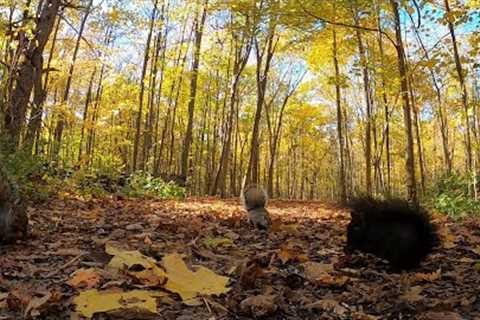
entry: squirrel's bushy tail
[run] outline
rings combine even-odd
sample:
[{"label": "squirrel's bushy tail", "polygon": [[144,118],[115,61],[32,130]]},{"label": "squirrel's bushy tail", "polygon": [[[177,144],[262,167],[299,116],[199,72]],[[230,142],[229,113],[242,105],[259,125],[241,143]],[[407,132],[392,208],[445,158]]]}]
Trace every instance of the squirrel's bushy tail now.
[{"label": "squirrel's bushy tail", "polygon": [[427,211],[418,206],[410,204],[407,200],[397,199],[378,200],[370,197],[363,197],[352,200],[349,205],[351,212],[351,221],[347,229],[347,250],[355,249],[374,254],[389,261],[396,267],[400,269],[407,269],[417,266],[432,250],[434,246],[438,245],[438,237],[435,226],[431,222]]}]

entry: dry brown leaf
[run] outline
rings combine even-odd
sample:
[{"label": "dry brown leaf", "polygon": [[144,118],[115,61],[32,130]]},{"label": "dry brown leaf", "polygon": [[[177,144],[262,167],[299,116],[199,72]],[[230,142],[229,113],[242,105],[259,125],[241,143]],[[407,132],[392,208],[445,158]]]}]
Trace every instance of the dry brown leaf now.
[{"label": "dry brown leaf", "polygon": [[294,262],[303,262],[308,261],[308,258],[303,252],[300,248],[293,248],[289,246],[284,246],[279,250],[278,257],[282,262],[284,264],[285,264],[291,261]]},{"label": "dry brown leaf", "polygon": [[8,293],[1,293],[0,291],[0,310],[8,308],[7,307],[7,301]]},{"label": "dry brown leaf", "polygon": [[425,298],[419,294],[423,291],[423,288],[420,286],[415,286],[413,287],[412,287],[406,292],[402,295],[399,297],[402,299],[412,303],[415,302],[417,302]]},{"label": "dry brown leaf", "polygon": [[262,267],[259,262],[255,259],[251,260],[246,260],[241,263],[236,269],[236,273],[238,274],[240,281],[241,285],[246,288],[251,288],[255,286],[255,283],[258,278],[263,277],[265,273]]},{"label": "dry brown leaf", "polygon": [[376,316],[369,315],[361,312],[353,312],[351,315],[353,320],[377,320],[381,319],[380,317]]},{"label": "dry brown leaf", "polygon": [[240,304],[240,308],[242,312],[250,315],[255,318],[264,317],[271,315],[276,311],[278,307],[275,303],[275,296],[271,295],[256,295],[258,296],[254,296],[244,299]]},{"label": "dry brown leaf", "polygon": [[91,289],[97,286],[101,279],[100,274],[93,268],[88,269],[80,269],[74,272],[71,278],[67,283],[71,287],[78,289],[78,288]]},{"label": "dry brown leaf", "polygon": [[430,273],[415,273],[415,279],[418,281],[423,281],[432,282],[441,278],[441,269],[438,269],[437,271]]},{"label": "dry brown leaf", "polygon": [[305,309],[322,311],[333,312],[338,315],[343,315],[348,312],[348,309],[339,304],[338,302],[332,299],[323,299],[312,303],[305,306]]},{"label": "dry brown leaf", "polygon": [[27,306],[24,312],[24,317],[26,318],[31,316],[32,317],[38,317],[41,313],[42,308],[44,308],[48,302],[49,302],[53,295],[49,292],[47,292],[44,296],[40,297],[33,297]]},{"label": "dry brown leaf", "polygon": [[421,320],[463,320],[464,318],[458,314],[453,312],[428,312],[421,314],[418,319]]}]

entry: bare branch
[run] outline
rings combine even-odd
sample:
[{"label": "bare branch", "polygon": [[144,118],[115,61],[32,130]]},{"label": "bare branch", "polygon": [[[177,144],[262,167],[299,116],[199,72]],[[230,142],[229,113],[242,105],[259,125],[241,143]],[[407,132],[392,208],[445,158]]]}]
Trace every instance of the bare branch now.
[{"label": "bare branch", "polygon": [[327,24],[344,27],[348,28],[364,30],[364,31],[379,32],[385,36],[396,48],[397,44],[394,40],[393,40],[389,34],[384,31],[377,28],[367,27],[368,26],[353,25],[348,23],[342,22],[332,21],[323,17],[321,17],[317,15],[306,9],[300,0],[297,0],[297,1],[301,7],[304,12],[305,13],[311,17],[316,19]]}]

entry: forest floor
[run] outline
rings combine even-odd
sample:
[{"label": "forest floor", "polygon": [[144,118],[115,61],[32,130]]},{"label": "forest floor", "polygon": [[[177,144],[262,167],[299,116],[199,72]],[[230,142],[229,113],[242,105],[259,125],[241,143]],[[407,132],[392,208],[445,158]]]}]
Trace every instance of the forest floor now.
[{"label": "forest floor", "polygon": [[441,216],[434,219],[442,237],[442,244],[417,270],[396,274],[383,262],[371,256],[358,254],[347,256],[343,253],[348,215],[346,211],[333,205],[311,202],[272,201],[268,204],[275,224],[269,233],[256,231],[250,227],[237,201],[200,198],[177,201],[102,198],[86,200],[72,195],[65,195],[29,209],[31,232],[29,239],[0,248],[0,319],[38,318],[43,319],[81,319],[88,316],[97,319],[210,319],[378,319],[480,319],[480,223],[477,218],[455,223]]}]

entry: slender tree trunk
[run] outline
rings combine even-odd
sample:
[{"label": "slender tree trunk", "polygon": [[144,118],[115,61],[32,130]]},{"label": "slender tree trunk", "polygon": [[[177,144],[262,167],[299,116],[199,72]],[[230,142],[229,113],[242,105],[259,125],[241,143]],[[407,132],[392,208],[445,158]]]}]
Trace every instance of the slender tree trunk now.
[{"label": "slender tree trunk", "polygon": [[[362,67],[365,100],[366,106],[365,134],[365,179],[367,195],[372,195],[372,164],[371,133],[372,111],[372,104],[370,84],[367,62],[364,45],[361,32],[359,28],[355,28],[356,34],[358,47],[360,58],[360,63]],[[359,22],[358,14],[354,8],[354,15],[355,25],[358,26]]]},{"label": "slender tree trunk", "polygon": [[[440,129],[442,140],[443,159],[447,173],[451,175],[453,164],[453,160],[451,155],[449,139],[449,130],[447,114],[444,107],[441,90],[432,67],[428,67],[429,71],[435,91],[437,104],[436,112]],[[415,23],[412,23],[413,28],[418,42],[424,53],[425,60],[430,60],[429,53],[424,44]],[[410,18],[413,22],[413,19],[410,14]]]},{"label": "slender tree trunk", "polygon": [[83,115],[82,120],[82,124],[80,136],[79,148],[78,159],[79,163],[82,163],[83,151],[83,144],[85,132],[85,127],[88,121],[90,104],[92,99],[92,89],[94,80],[96,73],[96,69],[95,67],[90,78],[89,85],[87,91],[86,98]]},{"label": "slender tree trunk", "polygon": [[448,0],[444,0],[447,17],[446,17],[451,38],[452,42],[455,64],[462,95],[462,104],[464,109],[465,127],[465,141],[466,147],[467,169],[472,172],[473,159],[473,155],[471,137],[471,127],[469,111],[467,89],[464,77],[464,75],[457,44],[455,30],[450,14],[451,12],[449,2]]},{"label": "slender tree trunk", "polygon": [[238,88],[242,73],[249,59],[252,46],[252,37],[245,37],[246,43],[242,43],[235,53],[234,69],[233,74],[233,79],[231,87],[229,103],[230,103],[229,116],[227,126],[226,140],[224,142],[220,159],[220,163],[218,169],[214,182],[211,187],[210,192],[211,196],[215,194],[218,188],[220,188],[222,196],[224,196],[225,190],[225,184],[226,174],[228,171],[228,160],[230,156],[231,141],[233,129],[235,112],[235,105],[237,102]]},{"label": "slender tree trunk", "polygon": [[337,36],[336,31],[333,25],[333,60],[335,71],[335,89],[336,95],[337,117],[338,146],[339,150],[340,162],[340,199],[342,203],[346,203],[347,199],[345,172],[344,140],[343,133],[343,127],[342,112],[341,99],[340,78],[340,74],[338,62]]},{"label": "slender tree trunk", "polygon": [[194,112],[197,93],[198,69],[199,70],[201,46],[202,42],[204,25],[206,20],[207,12],[208,0],[205,0],[201,16],[197,16],[195,23],[195,43],[193,57],[192,72],[190,86],[190,93],[188,107],[188,118],[187,127],[184,139],[181,158],[180,175],[181,179],[186,181],[189,170],[189,156],[193,133]]},{"label": "slender tree trunk", "polygon": [[[143,106],[145,86],[145,79],[148,66],[150,50],[151,40],[155,23],[157,11],[158,4],[158,0],[155,0],[151,15],[148,35],[147,36],[146,45],[144,53],[144,58],[140,81],[140,85],[139,102],[136,120],[136,126],[134,142],[132,168],[135,172],[138,168],[138,155],[140,146],[142,121]],[[143,169],[143,160],[139,167]]]},{"label": "slender tree trunk", "polygon": [[399,13],[398,4],[395,0],[390,0],[395,20],[396,48],[398,59],[398,64],[401,81],[401,91],[403,102],[403,107],[405,131],[407,141],[406,142],[407,153],[406,158],[407,189],[408,200],[414,203],[418,203],[417,191],[415,174],[414,151],[413,133],[412,126],[410,101],[409,100],[408,87],[405,57]]},{"label": "slender tree trunk", "polygon": [[262,50],[258,43],[258,39],[255,39],[256,52],[257,56],[256,78],[257,88],[257,103],[251,142],[250,155],[246,180],[247,184],[253,182],[258,184],[259,178],[259,174],[258,170],[259,164],[259,146],[260,124],[265,97],[265,93],[268,80],[268,76],[272,61],[276,48],[277,42],[275,39],[276,26],[271,24],[267,37],[265,46]]},{"label": "slender tree trunk", "polygon": [[[81,21],[71,62],[68,73],[67,80],[62,100],[62,104],[64,105],[68,104],[69,95],[74,72],[75,65],[79,50],[81,41],[88,17],[91,11],[93,0],[89,0],[85,13]],[[65,125],[65,114],[61,113],[57,122],[54,135],[54,142],[53,155],[55,158],[58,156],[61,146],[62,138]]]}]

